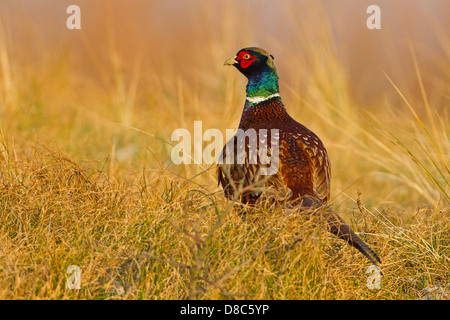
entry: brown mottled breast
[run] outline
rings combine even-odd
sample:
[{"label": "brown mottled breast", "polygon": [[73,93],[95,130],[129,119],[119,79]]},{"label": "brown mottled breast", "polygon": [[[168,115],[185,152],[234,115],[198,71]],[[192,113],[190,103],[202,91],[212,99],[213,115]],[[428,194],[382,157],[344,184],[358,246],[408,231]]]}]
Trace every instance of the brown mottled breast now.
[{"label": "brown mottled breast", "polygon": [[[241,201],[252,204],[259,196],[264,188],[275,187],[285,196],[287,191],[291,200],[307,194],[314,195],[325,203],[330,197],[330,165],[327,153],[320,139],[311,131],[290,117],[279,98],[275,98],[267,102],[249,108],[243,113],[239,128],[243,130],[238,132],[234,139],[230,140],[222,151],[222,162],[218,166],[218,179],[224,190],[226,196],[231,199],[238,188],[252,187],[242,193]],[[274,155],[278,145],[279,157],[272,157],[272,162],[266,165],[262,164],[258,152],[254,152],[251,146],[260,145],[267,143],[267,157]],[[278,167],[275,173],[266,176],[261,174],[261,168],[268,167]],[[253,131],[248,129],[253,129],[255,135],[247,134],[244,145],[238,143],[238,136]],[[243,157],[243,161],[237,163],[239,151]],[[272,134],[271,129],[278,129],[278,134]],[[229,161],[232,152],[234,162]]]}]

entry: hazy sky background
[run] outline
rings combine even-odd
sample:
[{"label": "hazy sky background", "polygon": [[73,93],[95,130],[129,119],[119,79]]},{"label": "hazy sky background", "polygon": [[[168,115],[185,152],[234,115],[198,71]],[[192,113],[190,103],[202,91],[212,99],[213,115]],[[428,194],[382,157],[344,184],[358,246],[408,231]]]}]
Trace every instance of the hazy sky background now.
[{"label": "hazy sky background", "polygon": [[[10,39],[8,45],[13,54],[21,54],[30,66],[39,62],[41,53],[64,50],[79,54],[80,66],[91,70],[95,59],[100,59],[111,49],[111,38],[126,61],[131,61],[139,55],[147,65],[167,63],[167,70],[176,69],[182,74],[187,69],[205,67],[201,58],[206,46],[214,55],[207,63],[219,67],[223,60],[244,46],[262,46],[278,57],[288,58],[292,54],[302,55],[303,40],[298,31],[304,30],[312,36],[307,40],[320,42],[321,30],[326,25],[331,30],[337,53],[354,84],[356,93],[361,92],[358,88],[372,83],[375,88],[380,87],[386,83],[382,71],[388,71],[393,76],[403,76],[406,80],[410,78],[411,60],[409,42],[413,43],[426,79],[428,74],[440,74],[443,57],[449,56],[450,0],[348,0],[296,1],[292,0],[276,1],[263,0],[229,1],[183,0],[146,1],[142,0],[113,1],[97,0],[69,1],[63,0],[1,0],[0,5],[0,19],[1,25]],[[65,25],[68,15],[65,9],[71,4],[79,4],[82,14],[82,31],[68,31]],[[382,30],[370,30],[366,29],[367,7],[375,3],[381,7]],[[278,64],[281,74],[290,66],[286,63]]]}]

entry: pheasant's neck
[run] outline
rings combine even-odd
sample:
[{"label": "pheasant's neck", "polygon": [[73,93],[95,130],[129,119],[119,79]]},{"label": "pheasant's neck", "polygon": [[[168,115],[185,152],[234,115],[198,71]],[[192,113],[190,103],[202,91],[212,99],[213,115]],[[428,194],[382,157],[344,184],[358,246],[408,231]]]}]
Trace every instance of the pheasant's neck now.
[{"label": "pheasant's neck", "polygon": [[269,124],[274,125],[281,121],[288,121],[290,118],[285,108],[279,93],[278,86],[278,78],[275,73],[260,77],[250,78],[247,87],[247,96],[239,127],[245,129],[260,125],[262,123],[271,123]]},{"label": "pheasant's neck", "polygon": [[246,93],[246,100],[240,123],[239,128],[248,128],[258,124],[258,123],[275,121],[281,119],[291,118],[287,113],[279,93],[278,77],[275,69],[270,69],[248,77],[248,81]]},{"label": "pheasant's neck", "polygon": [[247,88],[246,93],[246,106],[250,107],[269,100],[275,97],[280,97],[279,92],[278,78],[276,70],[269,70],[256,74],[252,75],[248,80]]},{"label": "pheasant's neck", "polygon": [[248,77],[248,83],[246,89],[246,100],[243,112],[244,114],[248,111],[253,107],[264,103],[269,101],[275,98],[279,99],[282,104],[279,89],[278,78],[277,74],[276,69],[269,69],[259,73],[252,75]]}]

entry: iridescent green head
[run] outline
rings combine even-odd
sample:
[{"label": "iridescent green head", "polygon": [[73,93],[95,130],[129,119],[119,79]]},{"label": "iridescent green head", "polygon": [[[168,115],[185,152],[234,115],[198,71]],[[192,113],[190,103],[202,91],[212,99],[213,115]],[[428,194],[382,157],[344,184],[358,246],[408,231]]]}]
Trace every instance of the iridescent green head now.
[{"label": "iridescent green head", "polygon": [[232,58],[225,61],[225,65],[230,65],[234,66],[243,74],[248,78],[247,93],[247,98],[252,98],[256,97],[265,98],[273,96],[279,93],[278,78],[276,69],[273,62],[274,61],[274,57],[266,51],[260,48],[252,47],[242,49]]}]

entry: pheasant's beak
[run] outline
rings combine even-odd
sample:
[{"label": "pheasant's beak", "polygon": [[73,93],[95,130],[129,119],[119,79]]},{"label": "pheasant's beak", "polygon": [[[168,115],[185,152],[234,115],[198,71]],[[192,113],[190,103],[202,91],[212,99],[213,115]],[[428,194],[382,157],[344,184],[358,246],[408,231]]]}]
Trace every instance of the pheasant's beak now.
[{"label": "pheasant's beak", "polygon": [[227,65],[232,66],[238,64],[238,61],[236,59],[236,55],[235,57],[228,59],[224,62],[224,65]]}]

